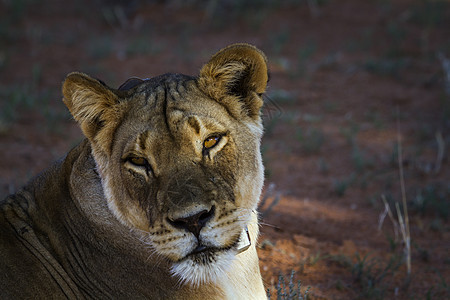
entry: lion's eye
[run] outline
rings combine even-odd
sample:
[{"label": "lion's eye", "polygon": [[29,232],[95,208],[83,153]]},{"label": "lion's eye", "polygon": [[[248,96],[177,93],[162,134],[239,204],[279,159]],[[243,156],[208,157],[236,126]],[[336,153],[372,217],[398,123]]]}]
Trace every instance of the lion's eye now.
[{"label": "lion's eye", "polygon": [[148,164],[146,159],[142,157],[132,157],[128,159],[130,163],[131,162],[134,165],[142,167],[142,166],[146,166]]},{"label": "lion's eye", "polygon": [[203,143],[203,145],[205,149],[209,149],[213,147],[219,142],[221,137],[219,136],[214,136],[207,138]]},{"label": "lion's eye", "polygon": [[126,158],[126,162],[145,171],[148,177],[150,174],[154,174],[151,166],[147,159],[143,157],[135,156],[130,156]]}]

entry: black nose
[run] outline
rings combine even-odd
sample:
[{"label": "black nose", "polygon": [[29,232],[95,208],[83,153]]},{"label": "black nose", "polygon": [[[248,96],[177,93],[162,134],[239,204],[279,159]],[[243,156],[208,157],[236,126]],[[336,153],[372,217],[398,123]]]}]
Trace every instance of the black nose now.
[{"label": "black nose", "polygon": [[194,234],[198,238],[201,230],[204,226],[214,215],[215,208],[214,206],[208,211],[206,209],[187,217],[179,218],[173,220],[170,218],[168,218],[168,222],[173,226],[177,228],[186,230]]}]

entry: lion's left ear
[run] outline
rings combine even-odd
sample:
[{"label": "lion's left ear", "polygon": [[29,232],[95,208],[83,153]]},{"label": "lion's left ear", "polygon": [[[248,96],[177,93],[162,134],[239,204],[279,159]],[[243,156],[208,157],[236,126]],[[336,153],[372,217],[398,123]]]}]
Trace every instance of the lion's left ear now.
[{"label": "lion's left ear", "polygon": [[111,143],[111,132],[117,124],[120,117],[119,98],[115,91],[104,84],[100,81],[82,73],[75,72],[68,74],[64,82],[62,90],[64,96],[63,100],[74,118],[79,124],[84,134],[90,141],[94,147],[103,151],[108,151]]},{"label": "lion's left ear", "polygon": [[250,117],[255,120],[259,120],[261,108],[263,104],[262,95],[265,91],[268,80],[268,69],[266,56],[260,50],[253,46],[246,44],[234,44],[221,50],[213,56],[210,60],[201,70],[198,80],[198,84],[201,90],[214,99],[224,105],[233,116],[239,118],[246,116]]}]

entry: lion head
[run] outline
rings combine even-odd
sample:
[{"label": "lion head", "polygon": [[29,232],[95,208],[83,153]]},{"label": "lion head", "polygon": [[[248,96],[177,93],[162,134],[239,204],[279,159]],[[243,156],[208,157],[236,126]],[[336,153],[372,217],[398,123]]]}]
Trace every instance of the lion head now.
[{"label": "lion head", "polygon": [[63,84],[64,102],[90,142],[108,208],[121,223],[139,234],[154,254],[171,262],[173,274],[179,277],[181,281],[195,285],[215,281],[226,272],[227,268],[238,254],[238,244],[242,237],[242,233],[251,222],[256,223],[255,213],[263,182],[263,168],[260,152],[260,140],[263,132],[260,112],[263,102],[261,97],[265,90],[268,79],[267,65],[265,55],[255,47],[245,44],[236,44],[222,50],[213,56],[196,77],[177,74],[168,74],[145,80],[135,78],[128,81],[118,89],[110,88],[100,81],[81,73],[70,73]]}]

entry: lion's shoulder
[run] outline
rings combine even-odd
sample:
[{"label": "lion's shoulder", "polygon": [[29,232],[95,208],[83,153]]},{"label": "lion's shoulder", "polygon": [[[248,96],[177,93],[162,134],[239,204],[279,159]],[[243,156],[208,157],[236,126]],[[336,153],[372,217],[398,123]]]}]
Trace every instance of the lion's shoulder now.
[{"label": "lion's shoulder", "polygon": [[50,250],[46,236],[51,233],[41,234],[45,224],[39,224],[39,217],[33,214],[36,209],[33,194],[24,189],[15,194],[6,198],[0,203],[0,234],[1,238],[0,245],[0,288],[3,298],[18,298],[22,299],[51,296],[58,297],[80,298],[81,294],[78,289]]}]

